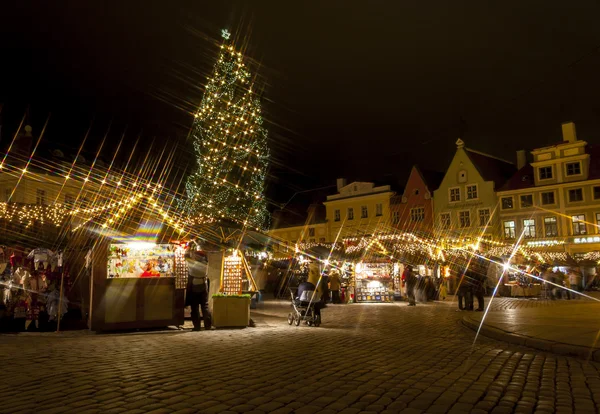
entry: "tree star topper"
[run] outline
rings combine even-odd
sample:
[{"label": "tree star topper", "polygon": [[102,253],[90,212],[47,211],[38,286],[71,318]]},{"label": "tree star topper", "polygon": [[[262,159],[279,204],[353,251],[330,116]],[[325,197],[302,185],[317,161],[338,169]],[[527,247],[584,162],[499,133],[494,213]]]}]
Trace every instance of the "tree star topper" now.
[{"label": "tree star topper", "polygon": [[222,29],[221,33],[223,38],[226,40],[228,40],[230,37],[231,33],[226,29]]}]

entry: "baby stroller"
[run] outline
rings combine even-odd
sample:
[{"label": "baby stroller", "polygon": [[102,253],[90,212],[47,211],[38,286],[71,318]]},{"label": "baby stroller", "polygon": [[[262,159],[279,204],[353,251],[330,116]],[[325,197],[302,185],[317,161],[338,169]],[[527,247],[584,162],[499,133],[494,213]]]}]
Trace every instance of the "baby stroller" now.
[{"label": "baby stroller", "polygon": [[308,325],[317,327],[321,324],[321,319],[319,315],[315,315],[314,310],[315,304],[320,301],[320,295],[314,291],[304,291],[300,298],[296,298],[294,292],[290,289],[292,301],[292,310],[288,316],[288,324],[290,325],[294,324],[298,327],[303,320]]}]

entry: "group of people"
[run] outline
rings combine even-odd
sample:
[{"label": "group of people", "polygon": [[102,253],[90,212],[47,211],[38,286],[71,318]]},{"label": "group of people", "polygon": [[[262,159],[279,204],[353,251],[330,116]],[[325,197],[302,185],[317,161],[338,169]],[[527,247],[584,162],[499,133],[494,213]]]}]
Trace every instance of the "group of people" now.
[{"label": "group of people", "polygon": [[[477,265],[472,263],[464,272],[458,286],[457,294],[459,310],[478,311],[484,311],[484,299],[486,280],[486,275],[483,268]],[[475,310],[474,308],[474,298],[477,298],[478,306]]]},{"label": "group of people", "polygon": [[445,300],[447,293],[446,285],[444,280],[437,280],[429,276],[418,276],[416,272],[409,266],[407,266],[404,271],[402,278],[406,288],[406,293],[409,304],[409,306],[416,306],[417,295],[421,297],[423,301],[441,300]]},{"label": "group of people", "polygon": [[581,273],[575,270],[571,270],[566,274],[560,271],[554,272],[552,268],[547,268],[541,274],[541,276],[544,280],[545,295],[551,299],[559,299],[564,298],[568,300],[572,299],[576,299],[578,295],[574,292],[578,292],[582,283],[582,277]]}]

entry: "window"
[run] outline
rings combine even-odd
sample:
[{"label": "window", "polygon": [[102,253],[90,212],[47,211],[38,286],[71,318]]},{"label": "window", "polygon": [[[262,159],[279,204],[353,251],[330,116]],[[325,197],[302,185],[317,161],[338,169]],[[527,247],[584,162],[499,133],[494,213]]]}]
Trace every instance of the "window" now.
[{"label": "window", "polygon": [[315,228],[309,228],[309,237],[315,237]]},{"label": "window", "polygon": [[597,186],[593,187],[593,195],[594,199],[600,199],[600,186]]},{"label": "window", "polygon": [[460,188],[456,187],[458,188],[451,188],[450,191],[450,202],[456,202],[460,201]]},{"label": "window", "polygon": [[557,222],[557,218],[555,217],[545,217],[544,220],[545,233],[546,237],[554,237],[558,236]]},{"label": "window", "polygon": [[566,174],[567,176],[580,175],[581,173],[581,163],[579,162],[574,162],[572,163],[567,163],[566,166]]},{"label": "window", "polygon": [[74,204],[74,199],[73,195],[69,194],[65,194],[64,199],[64,204],[67,206],[72,207]]},{"label": "window", "polygon": [[5,198],[6,202],[10,202],[11,197],[12,193],[12,189],[5,189]]},{"label": "window", "polygon": [[477,185],[469,185],[467,186],[466,187],[466,194],[467,192],[466,199],[468,200],[477,199],[478,197]]},{"label": "window", "polygon": [[354,211],[352,207],[349,207],[347,211],[347,219],[349,220],[353,220],[354,218]]},{"label": "window", "polygon": [[583,193],[582,188],[578,188],[574,189],[570,189],[568,193],[569,195],[569,201],[572,202],[578,202],[583,201]]},{"label": "window", "polygon": [[383,214],[383,205],[381,203],[377,203],[379,204],[376,204],[376,216],[382,216]]},{"label": "window", "polygon": [[489,221],[490,221],[490,210],[488,209],[483,209],[479,210],[479,226],[487,226]]},{"label": "window", "polygon": [[543,192],[545,193],[541,193],[542,203],[544,205],[555,204],[555,193],[553,192]]},{"label": "window", "polygon": [[552,179],[553,177],[552,171],[552,167],[550,166],[546,167],[540,167],[539,170],[539,179],[541,180]]},{"label": "window", "polygon": [[527,195],[522,195],[520,196],[521,208],[533,207],[533,195],[529,194]]},{"label": "window", "polygon": [[462,211],[460,212],[459,213],[459,223],[461,228],[463,228],[470,227],[471,223],[470,222],[470,211]]},{"label": "window", "polygon": [[587,234],[585,220],[585,215],[581,214],[581,215],[572,215],[573,234],[576,235],[583,235]]},{"label": "window", "polygon": [[36,195],[36,204],[39,205],[45,205],[46,203],[46,194],[45,190],[38,189]]},{"label": "window", "polygon": [[600,213],[596,213],[596,222],[598,230],[597,232],[600,233]]},{"label": "window", "polygon": [[367,206],[361,206],[361,218],[368,218],[368,211]]},{"label": "window", "polygon": [[501,200],[501,205],[503,210],[506,209],[512,209],[513,207],[513,198],[511,197],[503,197]]},{"label": "window", "polygon": [[321,237],[319,240],[320,243],[325,243],[325,237]]},{"label": "window", "polygon": [[334,212],[334,221],[339,222],[341,219],[341,213],[339,209],[336,209]]},{"label": "window", "polygon": [[400,215],[398,211],[393,211],[392,214],[392,220],[393,224],[398,224],[400,220]]},{"label": "window", "polygon": [[505,239],[514,239],[515,237],[515,221],[505,221],[503,224],[504,231],[504,235]]},{"label": "window", "polygon": [[451,225],[451,217],[450,213],[443,213],[440,215],[441,221],[441,225],[443,229],[449,229]]},{"label": "window", "polygon": [[422,207],[419,207],[411,209],[411,222],[420,222],[424,220],[424,208]]},{"label": "window", "polygon": [[523,232],[524,230],[523,237],[526,238],[535,238],[536,236],[535,220],[533,219],[524,219],[523,222]]},{"label": "window", "polygon": [[310,238],[309,241],[311,243],[315,243],[316,239],[314,238]]}]

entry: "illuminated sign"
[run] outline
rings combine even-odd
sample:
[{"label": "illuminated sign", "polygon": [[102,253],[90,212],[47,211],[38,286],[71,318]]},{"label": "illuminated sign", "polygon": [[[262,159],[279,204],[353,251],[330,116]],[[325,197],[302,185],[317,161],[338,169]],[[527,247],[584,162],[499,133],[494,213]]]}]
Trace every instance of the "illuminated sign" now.
[{"label": "illuminated sign", "polygon": [[564,241],[554,240],[539,240],[537,241],[533,241],[527,242],[527,245],[532,247],[541,246],[549,246],[560,245],[565,243]]},{"label": "illuminated sign", "polygon": [[586,243],[600,243],[600,236],[590,236],[588,237],[574,238],[573,242],[577,244]]}]

